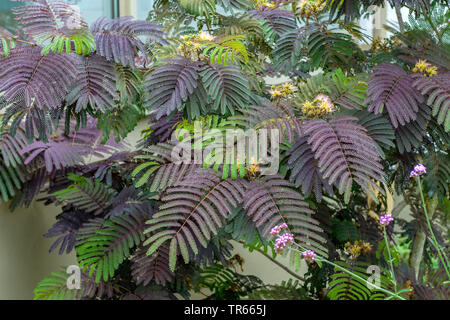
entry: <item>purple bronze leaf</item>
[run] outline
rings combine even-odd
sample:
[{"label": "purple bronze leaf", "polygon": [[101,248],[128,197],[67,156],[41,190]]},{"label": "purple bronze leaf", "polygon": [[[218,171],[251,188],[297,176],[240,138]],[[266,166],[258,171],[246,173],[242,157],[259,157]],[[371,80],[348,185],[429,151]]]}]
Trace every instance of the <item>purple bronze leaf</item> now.
[{"label": "purple bronze leaf", "polygon": [[197,85],[199,63],[197,63],[185,58],[179,57],[180,58],[164,61],[167,63],[158,67],[146,78],[145,87],[148,94],[146,102],[152,109],[156,110],[156,119],[160,119],[161,117],[170,115],[174,111],[181,108],[182,105],[194,91]]},{"label": "purple bronze leaf", "polygon": [[291,170],[290,180],[295,183],[296,187],[302,186],[302,192],[307,198],[313,190],[317,201],[320,202],[322,198],[322,189],[324,188],[328,194],[333,195],[333,187],[328,183],[328,179],[324,179],[321,174],[316,160],[310,146],[307,142],[308,138],[307,136],[301,136],[288,152],[289,158],[288,165]]},{"label": "purple bronze leaf", "polygon": [[148,246],[139,246],[131,260],[132,264],[132,273],[137,285],[141,284],[146,285],[153,280],[158,284],[163,285],[173,280],[175,274],[169,269],[169,247],[166,245],[159,248],[159,250],[152,255],[148,256],[146,253],[148,249]]},{"label": "purple bronze leaf", "polygon": [[[76,7],[64,1],[52,0],[39,0],[25,6],[22,6],[12,9],[19,24],[21,24],[24,32],[34,38],[39,42],[43,42],[48,39],[63,34],[69,30],[80,29],[87,29],[88,27],[87,23],[81,17],[80,12]],[[25,2],[29,2],[31,1],[23,0]]]},{"label": "purple bronze leaf", "polygon": [[39,108],[39,109],[60,107],[76,77],[76,61],[74,57],[64,54],[54,54],[50,53],[44,56],[41,55],[41,49],[36,46],[23,45],[12,50],[10,56],[2,60],[0,67],[0,92],[4,90],[4,95],[7,101],[13,101],[17,102],[18,99],[29,108]]},{"label": "purple bronze leaf", "polygon": [[88,105],[95,109],[99,109],[102,113],[118,107],[114,100],[118,100],[118,96],[116,86],[117,75],[112,64],[103,57],[95,54],[87,57],[80,57],[77,66],[78,75],[71,91],[67,97],[67,104],[75,104],[75,111],[79,112],[86,109]]},{"label": "purple bronze leaf", "polygon": [[413,78],[409,75],[401,68],[395,65],[387,63],[374,67],[374,72],[371,78],[367,92],[368,96],[364,103],[369,103],[368,110],[376,114],[383,112],[384,107],[389,115],[392,125],[396,128],[400,125],[404,125],[409,122],[416,119],[419,108],[419,104],[424,102],[424,98],[413,86]]},{"label": "purple bronze leaf", "polygon": [[70,210],[68,211],[64,211],[56,217],[57,221],[48,231],[43,237],[54,237],[58,236],[57,240],[50,246],[49,252],[51,252],[59,246],[60,247],[59,252],[60,255],[64,253],[64,251],[68,254],[72,251],[75,245],[77,233],[82,224],[93,217],[81,210]]},{"label": "purple bronze leaf", "polygon": [[151,39],[161,43],[166,43],[163,38],[164,34],[160,26],[150,21],[143,21],[133,20],[133,17],[122,17],[114,19],[108,19],[103,17],[94,22],[91,26],[90,31],[94,35],[97,46],[97,54],[103,56],[108,60],[112,60],[125,66],[129,65],[134,68],[135,66],[135,58],[137,55],[137,49],[144,53],[147,52],[144,43],[137,37],[142,36],[147,36]]},{"label": "purple bronze leaf", "polygon": [[338,187],[341,194],[345,194],[345,202],[349,201],[353,183],[356,182],[365,191],[372,194],[370,187],[380,190],[381,193],[385,192],[372,180],[379,181],[384,181],[383,167],[381,164],[381,158],[376,144],[371,137],[367,134],[367,130],[356,122],[358,118],[342,116],[328,121],[322,120],[310,120],[306,122],[304,126],[305,132],[309,136],[307,141],[314,153],[317,164],[324,179],[328,179],[329,184],[334,184]]},{"label": "purple bronze leaf", "polygon": [[261,9],[255,10],[250,11],[250,14],[255,18],[264,21],[276,34],[280,35],[284,33],[292,30],[296,28],[295,16],[291,10],[279,9],[280,8],[273,9],[266,7],[262,7]]}]

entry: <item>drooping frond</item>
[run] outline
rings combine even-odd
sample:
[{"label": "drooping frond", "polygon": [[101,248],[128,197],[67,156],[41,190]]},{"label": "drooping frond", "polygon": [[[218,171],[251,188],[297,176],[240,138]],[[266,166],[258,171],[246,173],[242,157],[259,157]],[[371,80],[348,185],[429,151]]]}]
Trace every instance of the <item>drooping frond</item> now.
[{"label": "drooping frond", "polygon": [[216,0],[178,0],[182,9],[191,14],[195,16],[202,16],[209,17],[215,13],[216,11]]},{"label": "drooping frond", "polygon": [[296,28],[296,23],[294,15],[292,11],[284,9],[276,8],[274,9],[266,7],[262,7],[258,9],[250,11],[250,14],[255,18],[261,21],[266,32],[269,38],[272,39]]},{"label": "drooping frond", "polygon": [[419,109],[419,104],[424,101],[423,96],[412,86],[413,82],[413,78],[406,73],[403,69],[395,65],[387,63],[374,67],[374,72],[369,82],[369,86],[367,91],[368,96],[365,102],[369,104],[367,110],[376,114],[383,112],[385,108],[389,115],[392,125],[396,128],[400,125],[404,125],[409,122],[416,119],[416,114]]},{"label": "drooping frond", "polygon": [[[327,8],[329,11],[331,19],[337,19],[343,15],[346,21],[351,21],[361,16],[372,5],[377,6],[384,4],[383,0],[326,0]],[[360,6],[362,7],[360,12]]]},{"label": "drooping frond", "polygon": [[350,35],[340,32],[333,32],[338,28],[332,28],[328,29],[324,27],[316,27],[308,37],[308,54],[311,61],[311,70],[314,70],[318,68],[342,67],[351,65],[351,58],[356,51],[361,50],[352,42],[352,38]]},{"label": "drooping frond", "polygon": [[221,17],[221,28],[217,31],[219,35],[244,35],[248,39],[264,39],[264,32],[262,27],[259,21],[248,14],[244,13],[237,16],[225,16]]},{"label": "drooping frond", "polygon": [[[347,273],[335,268],[336,272],[331,276],[331,280],[328,285],[330,288],[327,295],[331,300],[383,300],[386,296],[386,294],[370,287],[371,283],[369,278],[371,274],[368,270],[369,265],[367,263],[357,262],[350,264],[339,261],[335,263],[367,281],[363,281]],[[385,289],[388,285],[386,278],[380,274],[380,282],[378,285]]]},{"label": "drooping frond", "polygon": [[366,82],[362,81],[356,77],[346,76],[339,67],[329,76],[329,80],[327,84],[331,90],[330,97],[333,103],[346,109],[355,110],[360,110],[365,109],[365,103],[364,101],[366,96],[367,86],[368,86]]},{"label": "drooping frond", "polygon": [[73,45],[76,54],[89,55],[96,47],[94,39],[92,35],[88,30],[88,25],[82,18],[79,11],[75,7],[64,1],[54,0],[43,0],[41,1],[35,1],[25,6],[20,6],[12,9],[15,15],[17,20],[25,32],[36,40],[39,44],[44,44],[50,41],[42,50],[42,54],[46,54],[50,51],[60,53],[65,52],[69,54]]},{"label": "drooping frond", "polygon": [[95,271],[95,282],[99,283],[102,278],[105,282],[113,277],[116,270],[123,261],[130,256],[130,250],[141,243],[144,239],[143,231],[144,223],[148,218],[148,214],[136,213],[129,213],[129,214],[107,218],[98,229],[88,230],[88,232],[83,232],[83,228],[78,234],[76,247],[77,257],[80,267],[84,271],[88,270],[91,276]]},{"label": "drooping frond", "polygon": [[250,94],[248,80],[244,77],[239,69],[232,67],[227,67],[220,65],[207,65],[179,57],[179,58],[166,61],[167,63],[156,68],[147,78],[145,82],[145,87],[148,94],[146,104],[157,110],[156,117],[158,119],[165,115],[170,115],[173,111],[186,109],[189,119],[198,118],[203,114],[207,113],[210,103],[213,110],[217,110],[224,114],[234,114],[236,109],[241,108],[245,108],[248,102]]},{"label": "drooping frond", "polygon": [[252,2],[251,0],[217,0],[217,3],[223,7],[224,9],[228,11],[232,9],[243,10],[245,10],[251,8]]},{"label": "drooping frond", "polygon": [[81,167],[83,174],[92,174],[94,178],[108,185],[108,186],[112,186],[114,182],[114,175],[117,174],[123,176],[130,174],[135,164],[133,159],[137,152],[123,151],[118,151],[112,155],[102,160],[90,163],[85,165]]},{"label": "drooping frond", "polygon": [[225,66],[232,65],[235,60],[243,59],[243,62],[247,63],[249,59],[247,50],[243,41],[246,37],[242,35],[234,35],[215,38],[214,41],[206,43],[203,52],[204,55],[209,55],[211,63],[217,63]]},{"label": "drooping frond", "polygon": [[395,147],[394,141],[395,139],[395,132],[389,120],[381,114],[376,115],[372,113],[365,110],[361,110],[352,113],[351,115],[358,118],[358,123],[364,127],[367,131],[367,133],[377,144],[379,153],[383,158],[385,155],[383,149],[388,149],[391,147]]},{"label": "drooping frond", "polygon": [[95,54],[87,57],[81,58],[77,66],[78,75],[76,79],[73,87],[67,98],[67,104],[75,104],[75,111],[79,112],[86,109],[89,106],[102,112],[113,109],[117,106],[114,100],[118,100],[116,85],[116,80],[117,76],[112,64],[103,57]]},{"label": "drooping frond", "polygon": [[182,119],[183,114],[180,112],[169,117],[164,115],[160,120],[156,120],[156,116],[154,112],[150,116],[149,128],[143,131],[144,137],[139,141],[138,146],[139,148],[144,147],[144,148],[157,143],[161,142],[165,142],[170,139],[174,131],[176,126]]},{"label": "drooping frond", "polygon": [[201,118],[203,115],[207,115],[209,112],[210,99],[206,90],[202,82],[199,80],[197,87],[193,92],[188,98],[185,103],[184,108],[184,114],[187,114],[188,121],[192,121],[192,120]]},{"label": "drooping frond", "polygon": [[427,77],[421,74],[416,76],[412,85],[424,95],[426,95],[427,99],[426,103],[430,106],[432,106],[432,115],[437,118],[437,122],[443,125],[446,132],[450,131],[450,71],[445,73],[439,73],[436,75],[431,77]]},{"label": "drooping frond", "polygon": [[115,143],[111,137],[103,144],[101,143],[103,132],[96,128],[96,120],[89,118],[85,128],[76,130],[68,128],[69,132],[58,136],[52,136],[50,142],[46,143],[38,140],[30,144],[21,150],[21,155],[26,155],[24,163],[29,164],[36,158],[40,158],[44,160],[46,169],[50,173],[63,168],[73,166],[77,164],[83,163],[86,157],[101,157],[118,151],[124,147],[124,143]]},{"label": "drooping frond", "polygon": [[28,143],[31,143],[37,137],[44,142],[48,142],[48,136],[54,131],[54,124],[59,116],[62,108],[54,109],[50,109],[46,107],[44,109],[36,108],[34,105],[28,106],[23,101],[23,95],[18,95],[9,102],[5,99],[0,97],[0,109],[5,109],[2,118],[2,126],[9,129],[10,136],[14,136],[19,131],[23,131]]},{"label": "drooping frond", "polygon": [[311,147],[307,142],[309,136],[303,135],[298,139],[288,152],[289,157],[288,166],[291,170],[290,181],[294,183],[296,187],[301,187],[302,193],[308,198],[313,190],[317,201],[321,203],[322,197],[322,189],[325,189],[328,194],[333,194],[333,188],[328,182],[328,180],[323,178],[313,151],[312,151]]},{"label": "drooping frond", "polygon": [[278,39],[275,44],[275,49],[273,50],[274,64],[274,68],[276,72],[283,70],[286,74],[286,72],[291,71],[297,67],[300,62],[302,55],[306,53],[302,51],[304,51],[305,45],[309,35],[313,30],[313,29],[305,25],[304,27],[297,29],[292,30],[282,34]]},{"label": "drooping frond", "polygon": [[239,241],[244,241],[245,244],[252,244],[256,242],[259,242],[267,246],[267,240],[262,236],[260,228],[257,228],[254,221],[247,215],[245,210],[241,206],[237,208],[233,208],[233,213],[228,216],[226,225],[224,231],[230,234],[234,240]]},{"label": "drooping frond", "polygon": [[75,245],[77,233],[80,228],[84,222],[88,221],[92,216],[81,210],[65,210],[60,214],[56,217],[57,221],[44,235],[44,237],[58,237],[52,245],[50,246],[49,251],[50,253],[55,250],[59,245],[59,254],[61,255],[65,253],[68,254],[72,251]]},{"label": "drooping frond", "polygon": [[20,152],[27,144],[26,138],[21,131],[18,131],[14,137],[13,137],[6,132],[0,132],[0,150],[4,165],[9,166],[15,167],[19,166],[23,163],[23,159]]},{"label": "drooping frond", "polygon": [[171,188],[167,189],[166,194],[162,199],[163,203],[160,207],[160,211],[153,215],[152,219],[148,222],[150,226],[144,231],[150,235],[144,244],[150,246],[147,254],[152,254],[163,244],[170,240],[170,270],[175,270],[178,252],[180,252],[186,264],[190,261],[190,252],[198,254],[198,245],[206,247],[212,234],[217,234],[219,228],[223,226],[223,221],[242,200],[246,182],[240,179],[234,180],[222,180],[209,169],[191,174]]},{"label": "drooping frond", "polygon": [[188,59],[180,57],[179,58],[165,61],[166,63],[156,68],[145,80],[145,89],[148,93],[146,104],[157,111],[156,117],[159,119],[165,115],[169,115],[176,110],[181,110],[183,104],[194,91],[197,86],[198,72],[199,64]]},{"label": "drooping frond", "polygon": [[158,284],[162,285],[166,285],[167,282],[171,282],[174,278],[174,273],[169,268],[169,245],[162,245],[153,255],[147,255],[148,246],[139,246],[131,259],[132,265],[132,273],[137,285],[141,284],[146,285],[153,280]]},{"label": "drooping frond", "polygon": [[160,192],[182,180],[186,175],[200,166],[193,163],[186,163],[174,162],[172,152],[176,152],[175,149],[178,144],[170,143],[159,143],[159,144],[151,146],[144,151],[148,154],[136,156],[136,159],[144,159],[145,162],[136,167],[132,172],[132,176],[136,177],[136,187],[140,187],[147,183],[152,178],[149,184],[149,192]]},{"label": "drooping frond", "polygon": [[120,94],[120,104],[122,105],[136,103],[143,95],[143,87],[142,85],[144,76],[140,70],[134,69],[128,66],[116,65],[115,69],[117,76],[117,80],[116,87]]},{"label": "drooping frond", "polygon": [[160,26],[150,21],[143,21],[133,20],[133,17],[122,17],[114,19],[108,19],[103,17],[94,22],[89,29],[94,36],[97,46],[97,54],[124,66],[128,65],[134,68],[137,49],[145,54],[146,50],[144,43],[140,40],[139,36],[146,36],[155,41],[161,43],[165,43],[163,36],[164,34]]},{"label": "drooping frond", "polygon": [[18,104],[24,104],[31,109],[35,107],[40,109],[51,108],[56,108],[60,106],[77,76],[75,59],[69,55],[61,54],[48,54],[42,57],[39,47],[25,45],[13,49],[8,57],[2,60],[0,67],[0,92],[4,90],[4,96],[8,102],[14,102]]},{"label": "drooping frond", "polygon": [[242,109],[246,108],[249,100],[250,92],[249,83],[239,69],[232,67],[214,64],[212,65],[206,65],[201,69],[200,73],[203,84],[209,95],[212,103],[213,110],[217,110],[223,115],[227,113],[234,115],[236,109],[242,108]]},{"label": "drooping frond", "polygon": [[262,100],[256,105],[250,105],[245,109],[239,110],[241,114],[227,118],[227,124],[233,125],[245,129],[253,129],[257,130],[262,129],[277,129],[279,134],[279,142],[287,141],[289,142],[293,142],[296,136],[301,134],[302,130],[301,127],[304,120],[305,119],[297,117],[291,107],[287,104],[282,103],[278,104],[273,104],[267,100]]},{"label": "drooping frond", "polygon": [[32,170],[27,169],[31,172],[25,177],[25,181],[21,187],[20,192],[17,192],[15,196],[11,199],[10,204],[10,209],[13,210],[18,207],[29,207],[34,199],[34,197],[38,195],[44,187],[46,182],[48,178],[48,174],[44,168],[39,168],[39,164],[35,167],[34,165],[30,166]]},{"label": "drooping frond", "polygon": [[24,164],[30,164],[36,157],[43,156],[46,168],[49,173],[58,170],[62,169],[65,167],[70,167],[83,162],[83,158],[82,154],[86,152],[86,146],[72,145],[62,142],[54,142],[44,143],[40,141],[37,141],[20,150],[23,155],[27,154]]},{"label": "drooping frond", "polygon": [[431,138],[438,148],[442,150],[446,149],[446,146],[450,145],[450,132],[446,132],[444,127],[443,126],[438,124],[436,119],[432,117],[431,118],[428,122],[427,130],[429,135],[431,136]]},{"label": "drooping frond", "polygon": [[415,120],[412,121],[403,125],[398,126],[395,130],[396,139],[395,140],[398,150],[402,154],[406,152],[411,152],[414,148],[418,148],[422,145],[424,138],[426,135],[427,122],[431,119],[431,108],[425,104],[421,104],[419,107],[419,111]]},{"label": "drooping frond", "polygon": [[142,192],[132,186],[130,187],[124,187],[111,201],[111,208],[107,213],[106,217],[111,217],[124,215],[132,213],[152,214],[155,210],[152,201],[150,198],[151,194],[147,192]]},{"label": "drooping frond", "polygon": [[0,162],[0,191],[1,197],[5,203],[17,194],[17,190],[22,189],[22,186],[25,181],[25,172],[26,174],[25,168],[21,167],[6,166],[4,163]]},{"label": "drooping frond", "polygon": [[119,143],[123,139],[127,137],[129,133],[133,131],[136,127],[139,121],[145,117],[145,111],[134,104],[125,105],[114,110],[112,110],[102,115],[98,120],[98,128],[103,131],[103,138],[101,143],[105,143],[110,139],[112,134],[114,136],[115,142]]},{"label": "drooping frond", "polygon": [[330,185],[335,184],[338,188],[340,193],[344,195],[345,202],[349,201],[352,189],[354,183],[357,183],[366,193],[373,194],[369,187],[380,189],[374,181],[384,181],[383,167],[380,162],[381,159],[375,143],[367,133],[366,129],[356,122],[357,119],[352,117],[339,117],[328,121],[322,120],[310,120],[304,124],[305,133],[309,135],[308,142],[318,161],[318,165],[323,178],[328,179]]},{"label": "drooping frond", "polygon": [[121,291],[112,284],[101,281],[97,283],[94,281],[94,277],[87,274],[87,272],[80,272],[81,280],[79,289],[75,288],[69,289],[68,284],[69,278],[74,274],[67,273],[65,269],[57,272],[52,272],[52,275],[39,282],[34,291],[34,300],[80,300],[84,298],[101,298],[105,296],[108,298],[112,298],[115,293]]},{"label": "drooping frond", "polygon": [[60,201],[68,202],[78,209],[97,215],[106,212],[112,198],[116,193],[115,191],[97,180],[93,180],[88,178],[78,176],[74,174],[69,174],[69,179],[75,182],[67,188],[53,193],[53,195]]},{"label": "drooping frond", "polygon": [[255,223],[256,227],[261,228],[261,232],[263,236],[267,237],[272,227],[284,222],[289,226],[289,230],[293,233],[295,238],[298,243],[319,253],[324,256],[327,256],[327,250],[324,246],[325,240],[321,235],[322,230],[319,226],[319,224],[312,216],[314,213],[301,195],[293,189],[293,185],[277,174],[272,176],[264,176],[250,183],[244,197],[243,208],[247,210],[247,214]]},{"label": "drooping frond", "polygon": [[[211,237],[211,239],[206,247],[199,246],[199,251],[195,258],[192,251],[192,259],[195,264],[199,266],[204,267],[213,265],[218,262],[222,263],[224,265],[229,265],[229,260],[232,256],[233,245],[229,241],[229,235],[225,233],[224,229],[220,229],[222,230],[218,230],[218,234]],[[179,271],[177,269],[177,274]],[[186,265],[183,266],[186,267]]]}]

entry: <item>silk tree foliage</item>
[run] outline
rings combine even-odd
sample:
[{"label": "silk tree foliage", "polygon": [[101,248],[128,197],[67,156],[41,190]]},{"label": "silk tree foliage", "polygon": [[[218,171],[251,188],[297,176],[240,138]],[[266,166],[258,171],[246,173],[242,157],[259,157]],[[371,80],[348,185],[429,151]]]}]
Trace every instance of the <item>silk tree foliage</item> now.
[{"label": "silk tree foliage", "polygon": [[[450,64],[448,26],[449,11],[445,1],[389,1],[389,5],[410,8],[410,20],[403,21],[404,31],[392,30],[394,35],[390,41],[363,38],[361,29],[349,21],[361,16],[371,5],[380,5],[382,1],[350,1],[157,0],[146,22],[127,17],[112,19],[101,17],[89,26],[75,8],[62,0],[32,0],[13,10],[19,30],[0,29],[0,107],[3,113],[0,141],[0,198],[12,208],[27,207],[35,199],[62,206],[55,225],[44,235],[56,239],[49,251],[75,252],[82,271],[81,291],[73,292],[65,287],[67,276],[63,269],[37,284],[35,299],[133,299],[176,298],[175,293],[188,299],[192,292],[208,286],[216,298],[265,297],[323,299],[325,291],[331,299],[384,299],[386,294],[366,289],[360,281],[370,276],[364,266],[372,264],[384,266],[387,258],[370,250],[363,254],[347,256],[348,241],[366,242],[366,249],[384,245],[376,217],[387,212],[392,191],[411,195],[417,191],[407,175],[417,161],[425,163],[429,172],[424,181],[426,198],[439,202],[433,222],[436,234],[441,230],[438,218],[448,204],[450,104]],[[235,263],[240,259],[231,256],[232,240],[276,258],[270,229],[284,222],[298,244],[338,263],[342,267],[356,270],[357,279],[338,269],[310,265],[303,284],[264,285],[256,276],[238,274]],[[211,146],[209,130],[222,135],[226,129],[278,129],[279,135],[268,144],[280,144],[278,173],[261,176],[261,163],[245,154],[244,161],[225,165],[212,159],[224,150],[219,146],[200,163],[175,161],[171,154],[178,144],[170,138],[183,132],[194,148]],[[435,298],[448,298],[448,290],[439,282],[404,277],[412,271],[406,259],[397,284],[403,287],[408,280],[416,295],[404,297],[424,299],[436,288]],[[149,121],[136,147],[124,140],[140,121]],[[293,271],[304,263],[299,252],[286,249]],[[419,217],[402,225],[406,233],[414,233],[422,222]],[[289,83],[268,84],[268,77],[289,76]],[[381,286],[390,290],[389,274],[383,270]],[[423,275],[438,274],[429,265],[421,266]],[[205,132],[203,136],[195,136],[195,119]],[[360,49],[360,41],[373,42],[369,50]],[[394,230],[388,227],[389,235],[395,238]]]}]

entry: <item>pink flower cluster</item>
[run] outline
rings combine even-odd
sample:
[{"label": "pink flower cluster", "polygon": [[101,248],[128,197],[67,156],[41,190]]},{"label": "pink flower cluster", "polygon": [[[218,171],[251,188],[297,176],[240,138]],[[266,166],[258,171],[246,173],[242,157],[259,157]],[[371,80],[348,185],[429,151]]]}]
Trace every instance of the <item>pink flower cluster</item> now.
[{"label": "pink flower cluster", "polygon": [[316,253],[312,250],[307,250],[302,253],[302,258],[303,260],[308,262],[312,262],[314,261],[316,257]]},{"label": "pink flower cluster", "polygon": [[284,224],[278,225],[276,226],[271,229],[270,233],[273,237],[274,236],[278,235],[282,228],[283,229],[287,229],[288,227],[286,223],[282,223]]},{"label": "pink flower cluster", "polygon": [[426,173],[426,167],[420,163],[414,167],[413,171],[411,171],[410,176],[410,178],[419,176]]},{"label": "pink flower cluster", "polygon": [[383,225],[387,225],[385,226],[390,225],[388,224],[394,220],[394,219],[391,214],[387,214],[380,217],[380,224]]},{"label": "pink flower cluster", "polygon": [[290,244],[294,241],[294,237],[292,233],[287,232],[283,234],[277,237],[277,238],[275,241],[275,249],[276,253],[280,253],[286,246]]}]

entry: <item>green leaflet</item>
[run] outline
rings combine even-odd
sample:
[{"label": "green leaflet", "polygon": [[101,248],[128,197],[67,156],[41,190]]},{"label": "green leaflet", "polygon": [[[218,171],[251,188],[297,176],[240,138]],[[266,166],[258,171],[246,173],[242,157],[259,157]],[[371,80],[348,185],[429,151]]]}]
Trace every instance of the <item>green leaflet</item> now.
[{"label": "green leaflet", "polygon": [[208,65],[203,67],[200,73],[203,83],[203,84],[209,95],[213,104],[213,110],[220,111],[221,115],[235,114],[235,110],[240,108],[245,109],[248,103],[250,94],[248,80],[244,77],[239,69],[217,65]]},{"label": "green leaflet", "polygon": [[169,258],[169,267],[172,272],[175,270],[176,263],[177,259],[177,243],[176,238],[173,238],[170,243]]},{"label": "green leaflet", "polygon": [[16,42],[15,38],[11,37],[1,37],[1,35],[0,34],[1,44],[0,50],[1,49],[3,50],[2,55],[2,57],[8,57],[10,53],[11,49],[15,48],[16,44]]},{"label": "green leaflet", "polygon": [[81,277],[80,288],[69,289],[68,284],[69,277],[73,275],[73,274],[67,272],[67,268],[61,268],[61,271],[52,272],[51,275],[39,282],[33,292],[34,294],[33,300],[79,300],[85,298],[101,298],[104,296],[111,298],[114,291],[120,291],[113,285],[101,281],[96,284],[94,277],[90,276],[86,273],[80,273]]},{"label": "green leaflet", "polygon": [[68,176],[74,183],[65,189],[53,193],[53,196],[62,201],[68,201],[78,208],[94,214],[98,214],[104,211],[109,206],[109,202],[116,193],[115,190],[102,183],[98,180],[94,180],[70,173]]},{"label": "green leaflet", "polygon": [[135,213],[117,216],[106,219],[100,229],[95,230],[86,236],[78,239],[76,250],[80,267],[84,270],[88,269],[91,276],[95,271],[95,282],[98,283],[102,280],[107,281],[113,277],[116,270],[123,261],[130,256],[130,250],[141,243],[144,239],[143,232],[144,223],[146,219],[146,215]]},{"label": "green leaflet", "polygon": [[210,55],[210,59],[211,63],[217,63],[222,65],[227,66],[228,64],[232,66],[237,52],[243,58],[245,63],[248,63],[249,59],[247,50],[244,43],[242,42],[246,38],[242,35],[236,35],[232,36],[228,36],[216,39],[213,43],[209,43],[204,45],[203,55]]},{"label": "green leaflet", "polygon": [[41,55],[46,55],[49,51],[60,54],[64,53],[69,54],[72,49],[71,47],[73,42],[75,53],[81,55],[86,56],[90,54],[96,50],[96,45],[95,40],[92,34],[88,30],[80,29],[75,31],[68,35],[62,34],[55,35],[45,47],[41,50]]},{"label": "green leaflet", "polygon": [[180,6],[187,12],[192,14],[196,16],[204,16],[208,17],[210,16],[216,12],[216,0],[179,0]]},{"label": "green leaflet", "polygon": [[[386,294],[370,287],[369,271],[367,263],[353,261],[349,264],[344,262],[339,261],[335,263],[366,280],[365,282],[347,273],[335,268],[335,273],[331,276],[331,280],[328,285],[330,289],[327,295],[331,300],[383,300],[386,296]],[[385,289],[389,289],[389,283],[385,276],[381,274],[379,287],[380,286]]]}]

